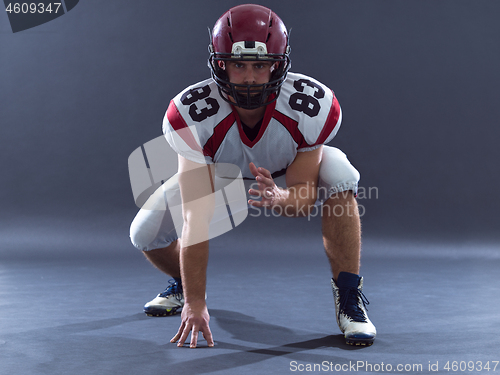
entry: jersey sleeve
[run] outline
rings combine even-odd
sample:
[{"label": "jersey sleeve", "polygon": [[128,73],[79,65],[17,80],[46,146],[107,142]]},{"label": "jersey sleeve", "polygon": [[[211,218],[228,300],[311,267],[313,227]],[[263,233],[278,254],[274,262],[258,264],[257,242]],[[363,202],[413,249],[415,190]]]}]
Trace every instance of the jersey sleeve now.
[{"label": "jersey sleeve", "polygon": [[202,164],[211,164],[213,163],[212,159],[204,154],[201,140],[195,125],[189,126],[180,113],[176,105],[174,100],[172,100],[169,105],[163,121],[163,132],[168,143],[176,153],[191,161]]},{"label": "jersey sleeve", "polygon": [[331,103],[326,121],[324,122],[322,126],[318,126],[321,124],[316,124],[313,135],[308,140],[305,136],[307,142],[312,142],[318,131],[320,132],[316,139],[313,143],[305,147],[299,148],[298,151],[307,151],[315,149],[324,144],[326,144],[332,140],[335,136],[340,128],[342,117],[342,112],[340,106],[336,97],[332,90],[331,92],[332,98]]},{"label": "jersey sleeve", "polygon": [[174,98],[170,103],[166,112],[163,123],[163,132],[170,146],[179,154],[187,159],[198,163],[213,164],[214,162],[210,147],[210,140],[214,132],[214,128],[231,112],[230,106],[221,99],[215,84],[211,78],[188,87]]},{"label": "jersey sleeve", "polygon": [[300,140],[297,144],[297,151],[301,152],[313,150],[331,141],[335,136],[339,130],[342,118],[342,112],[338,101],[333,91],[323,84],[312,78],[301,74],[293,73],[289,73],[287,79],[283,85],[278,104],[276,108],[281,114],[297,124],[296,128],[300,136],[293,137]]}]

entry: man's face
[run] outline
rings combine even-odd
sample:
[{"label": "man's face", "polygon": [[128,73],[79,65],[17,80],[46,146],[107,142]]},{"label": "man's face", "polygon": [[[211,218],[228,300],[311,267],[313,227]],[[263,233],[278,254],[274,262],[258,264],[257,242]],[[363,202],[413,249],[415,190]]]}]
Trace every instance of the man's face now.
[{"label": "man's face", "polygon": [[272,62],[262,61],[225,61],[225,69],[230,82],[236,84],[248,85],[269,83],[272,72],[274,69],[274,65]]}]

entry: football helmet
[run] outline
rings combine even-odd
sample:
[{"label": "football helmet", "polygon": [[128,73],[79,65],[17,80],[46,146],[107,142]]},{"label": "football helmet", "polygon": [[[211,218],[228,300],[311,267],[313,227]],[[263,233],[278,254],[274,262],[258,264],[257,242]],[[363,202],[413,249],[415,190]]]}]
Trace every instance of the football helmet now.
[{"label": "football helmet", "polygon": [[[218,87],[222,98],[233,105],[248,109],[254,109],[268,104],[276,100],[291,64],[290,56],[289,36],[283,22],[274,12],[263,6],[252,4],[246,4],[231,8],[221,16],[215,24],[213,30],[210,34],[209,57],[208,64],[211,70],[212,76]],[[270,82],[262,84],[237,84],[231,83],[225,70],[225,61],[235,61],[233,60],[256,61],[269,61],[277,64],[271,75]]]}]

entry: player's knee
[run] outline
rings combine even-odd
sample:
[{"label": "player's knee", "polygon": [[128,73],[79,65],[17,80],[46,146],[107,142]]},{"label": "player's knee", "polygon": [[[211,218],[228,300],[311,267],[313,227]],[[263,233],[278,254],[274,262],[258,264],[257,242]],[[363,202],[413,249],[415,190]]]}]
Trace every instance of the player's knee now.
[{"label": "player's knee", "polygon": [[138,249],[142,251],[146,252],[157,249],[167,247],[178,238],[176,236],[171,238],[158,236],[150,236],[147,232],[143,232],[135,230],[131,230],[130,235],[131,243]]},{"label": "player's knee", "polygon": [[131,224],[130,229],[130,239],[132,244],[138,249],[142,251],[147,251],[159,248],[167,247],[167,246],[177,239],[175,228],[164,228],[164,222],[159,212],[142,210],[141,209]]},{"label": "player's knee", "polygon": [[319,184],[321,188],[326,190],[324,195],[329,196],[336,193],[351,190],[355,195],[357,192],[358,184],[360,177],[360,175],[356,168],[351,164],[344,153],[340,150],[334,147],[324,146],[323,151],[323,157],[319,174]]},{"label": "player's knee", "polygon": [[143,239],[139,232],[134,232],[130,231],[130,237],[132,245],[137,248],[137,249],[142,251],[146,251],[150,250],[147,241],[144,241],[144,237]]},{"label": "player's knee", "polygon": [[135,218],[130,227],[130,239],[132,244],[138,249],[142,251],[146,251],[151,250],[149,246],[152,242],[150,236],[148,232],[143,226],[140,221]]}]

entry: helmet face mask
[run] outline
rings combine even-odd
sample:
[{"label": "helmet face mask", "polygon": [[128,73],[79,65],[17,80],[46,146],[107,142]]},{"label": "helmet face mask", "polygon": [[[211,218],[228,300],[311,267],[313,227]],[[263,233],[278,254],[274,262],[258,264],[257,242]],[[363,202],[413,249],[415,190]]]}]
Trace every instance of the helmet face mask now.
[{"label": "helmet face mask", "polygon": [[[259,5],[247,4],[232,8],[223,15],[216,23],[210,37],[211,42],[209,46],[210,56],[208,62],[213,78],[217,85],[222,98],[233,105],[247,109],[255,109],[266,105],[276,100],[291,64],[289,56],[290,49],[286,29],[283,23],[276,14],[269,9]],[[230,61],[271,62],[274,66],[269,82],[258,84],[239,84],[231,82],[225,69],[225,64]]]},{"label": "helmet face mask", "polygon": [[[247,109],[255,109],[268,104],[276,100],[290,66],[290,60],[288,56],[277,58],[250,56],[239,57],[235,56],[231,57],[226,56],[222,57],[214,53],[210,55],[209,64],[212,73],[212,77],[216,83],[223,99],[232,104]],[[228,75],[224,68],[219,65],[219,62],[233,61],[263,61],[277,63],[277,67],[273,70],[269,82],[258,84],[239,84],[230,82]]]}]

